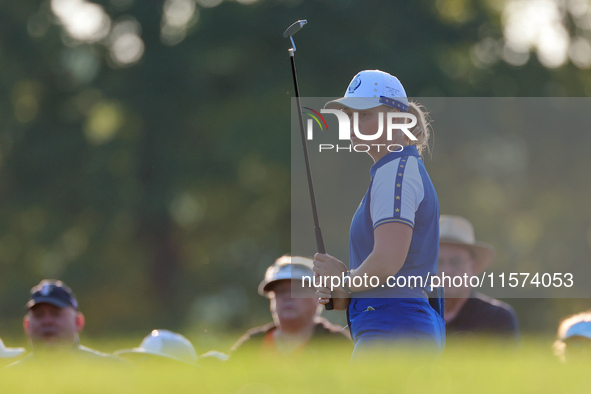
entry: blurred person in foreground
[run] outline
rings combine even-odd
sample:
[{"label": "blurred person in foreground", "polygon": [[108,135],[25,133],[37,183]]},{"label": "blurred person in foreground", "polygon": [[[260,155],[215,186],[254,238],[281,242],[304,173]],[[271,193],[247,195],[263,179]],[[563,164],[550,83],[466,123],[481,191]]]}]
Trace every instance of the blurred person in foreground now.
[{"label": "blurred person in foreground", "polygon": [[16,361],[19,357],[25,353],[25,349],[21,347],[17,348],[12,348],[6,347],[4,343],[0,337],[0,368]]},{"label": "blurred person in foreground", "polygon": [[192,343],[185,337],[181,334],[164,329],[155,329],[143,339],[139,347],[117,351],[113,354],[132,362],[136,365],[149,365],[157,363],[165,363],[178,366],[182,365],[196,367],[198,363],[198,355]]},{"label": "blurred person in foreground", "polygon": [[80,345],[79,334],[85,326],[85,317],[78,309],[78,303],[71,289],[61,281],[44,279],[30,290],[30,298],[26,305],[27,311],[23,321],[23,327],[32,347],[32,351],[25,357],[12,365],[21,365],[33,362],[46,361],[50,363],[55,362],[56,356],[66,359],[70,358],[74,361],[82,360],[113,361],[121,361],[117,358]]},{"label": "blurred person in foreground", "polygon": [[278,259],[267,270],[264,278],[259,285],[258,290],[259,294],[270,299],[270,310],[273,318],[273,322],[250,330],[242,336],[232,348],[232,359],[249,351],[260,354],[277,355],[304,354],[318,353],[319,345],[337,343],[351,348],[351,342],[348,334],[339,327],[319,316],[322,308],[315,296],[315,287],[305,287],[308,283],[303,281],[304,277],[314,278],[311,259],[297,256],[283,256]]},{"label": "blurred person in foreground", "polygon": [[[470,287],[456,287],[445,281],[445,317],[447,333],[450,338],[469,335],[478,336],[492,336],[500,338],[515,339],[519,337],[517,316],[511,306],[503,302],[486,296],[475,291]],[[440,243],[439,250],[438,273],[441,278],[443,273],[447,277],[462,276],[480,276],[492,261],[494,254],[494,248],[490,244],[476,241],[473,226],[468,220],[460,216],[446,215],[440,215]]]},{"label": "blurred person in foreground", "polygon": [[584,357],[587,361],[591,356],[591,311],[588,311],[572,315],[563,320],[559,326],[557,333],[557,338],[553,345],[554,354],[563,362],[571,361],[579,357]]}]

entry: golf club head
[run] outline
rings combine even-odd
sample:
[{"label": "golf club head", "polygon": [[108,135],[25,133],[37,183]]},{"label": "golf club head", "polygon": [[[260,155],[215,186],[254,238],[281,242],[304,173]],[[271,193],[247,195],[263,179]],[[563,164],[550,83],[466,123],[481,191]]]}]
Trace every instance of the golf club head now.
[{"label": "golf club head", "polygon": [[297,33],[306,23],[307,25],[307,20],[298,20],[288,27],[284,33],[283,32],[283,37],[286,38],[290,37]]}]

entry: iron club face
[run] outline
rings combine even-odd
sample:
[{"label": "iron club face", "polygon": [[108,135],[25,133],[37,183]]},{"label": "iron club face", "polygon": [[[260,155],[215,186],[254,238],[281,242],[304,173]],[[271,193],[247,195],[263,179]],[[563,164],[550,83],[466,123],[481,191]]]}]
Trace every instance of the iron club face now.
[{"label": "iron club face", "polygon": [[289,26],[283,34],[283,37],[286,38],[290,37],[297,33],[300,29],[301,30],[304,25],[307,24],[307,20],[299,20],[295,22],[290,26]]}]

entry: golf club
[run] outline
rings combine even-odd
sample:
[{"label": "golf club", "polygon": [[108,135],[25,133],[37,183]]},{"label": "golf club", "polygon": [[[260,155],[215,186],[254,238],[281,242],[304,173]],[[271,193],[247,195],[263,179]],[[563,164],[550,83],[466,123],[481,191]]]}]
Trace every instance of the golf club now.
[{"label": "golf club", "polygon": [[[307,20],[298,20],[286,29],[282,37],[291,39],[292,48],[289,49],[295,92],[302,142],[305,163],[312,210],[317,248],[317,252],[324,254],[325,250],[322,234],[319,224],[316,206],[314,189],[308,154],[307,146],[304,127],[297,76],[294,56],[296,48],[293,37],[307,22]],[[331,298],[328,303],[324,305],[326,310],[331,310],[335,307]]]}]

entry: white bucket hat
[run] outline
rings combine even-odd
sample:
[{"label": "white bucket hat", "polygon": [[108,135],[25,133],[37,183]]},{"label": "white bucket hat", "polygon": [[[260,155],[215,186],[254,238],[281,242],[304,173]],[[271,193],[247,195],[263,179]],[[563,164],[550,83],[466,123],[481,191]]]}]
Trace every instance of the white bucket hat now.
[{"label": "white bucket hat", "polygon": [[305,276],[313,278],[315,274],[312,268],[313,266],[313,260],[299,256],[282,256],[273,263],[266,271],[264,279],[260,283],[258,287],[259,294],[268,298],[268,292],[272,290],[272,285],[281,280],[302,280]]},{"label": "white bucket hat", "polygon": [[474,253],[477,272],[483,272],[492,261],[494,254],[494,247],[488,243],[476,241],[473,225],[465,218],[459,216],[449,215],[441,215],[439,223],[440,239],[440,244],[460,245],[470,250]]},{"label": "white bucket hat", "polygon": [[164,329],[154,330],[144,338],[139,347],[117,351],[115,355],[120,356],[125,358],[129,358],[140,355],[151,355],[171,359],[193,365],[196,365],[198,358],[195,348],[187,338],[180,334]]},{"label": "white bucket hat", "polygon": [[377,70],[365,70],[360,72],[352,79],[345,93],[344,97],[326,103],[324,108],[329,109],[338,109],[344,107],[348,107],[357,110],[369,109],[385,105],[395,108],[403,112],[408,112],[409,104],[405,90],[400,81],[394,76],[383,71]]},{"label": "white bucket hat", "polygon": [[18,348],[9,348],[5,346],[1,338],[0,340],[0,358],[9,358],[16,357],[24,353],[25,349],[20,347]]}]

